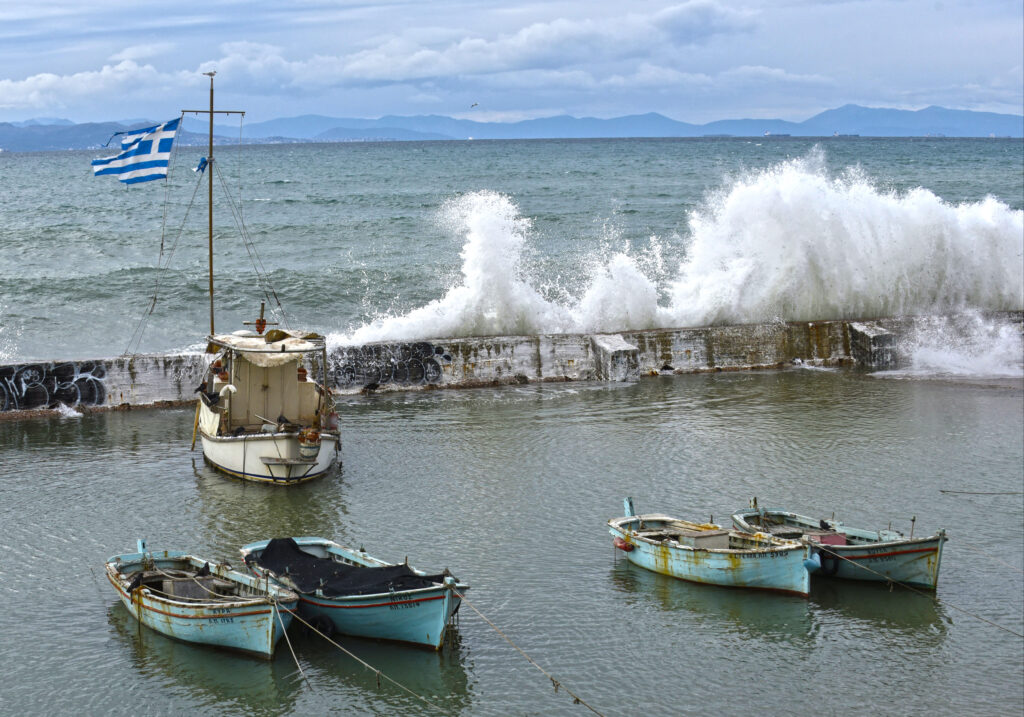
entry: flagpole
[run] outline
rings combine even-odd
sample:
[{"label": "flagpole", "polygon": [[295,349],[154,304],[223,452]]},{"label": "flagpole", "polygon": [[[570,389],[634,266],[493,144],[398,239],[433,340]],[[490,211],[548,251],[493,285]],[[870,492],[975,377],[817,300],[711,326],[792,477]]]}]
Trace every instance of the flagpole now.
[{"label": "flagpole", "polygon": [[208,165],[210,170],[208,174],[208,238],[209,272],[210,318],[210,336],[214,335],[214,285],[213,262],[213,149],[214,99],[214,86],[213,86],[215,70],[204,74],[210,77],[209,139],[208,156]]}]

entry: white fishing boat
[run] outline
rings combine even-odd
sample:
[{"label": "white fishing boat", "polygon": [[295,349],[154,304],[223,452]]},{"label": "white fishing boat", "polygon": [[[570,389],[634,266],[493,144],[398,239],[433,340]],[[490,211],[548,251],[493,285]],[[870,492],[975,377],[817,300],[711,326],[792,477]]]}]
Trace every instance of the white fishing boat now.
[{"label": "white fishing boat", "polygon": [[323,476],[335,466],[339,454],[340,440],[331,392],[323,383],[310,379],[305,364],[310,363],[314,375],[323,375],[327,360],[324,339],[314,334],[273,330],[265,334],[249,331],[209,336],[208,350],[217,354],[204,384],[200,387],[196,426],[205,460],[215,468],[230,475],[249,480],[279,484],[299,483]]},{"label": "white fishing boat", "polygon": [[[206,351],[215,355],[205,379],[199,388],[192,447],[199,436],[205,460],[217,470],[247,480],[284,485],[307,481],[324,475],[335,467],[340,450],[340,437],[329,377],[328,362],[324,337],[311,332],[273,328],[280,324],[265,320],[262,302],[258,319],[245,323],[252,327],[226,334],[214,332],[213,168],[214,164],[213,123],[214,114],[241,114],[236,111],[214,110],[213,72],[210,76],[210,110],[183,110],[183,113],[209,114],[208,155],[196,170],[205,169],[209,185],[208,202],[210,327]],[[235,210],[236,220],[242,214]]]}]

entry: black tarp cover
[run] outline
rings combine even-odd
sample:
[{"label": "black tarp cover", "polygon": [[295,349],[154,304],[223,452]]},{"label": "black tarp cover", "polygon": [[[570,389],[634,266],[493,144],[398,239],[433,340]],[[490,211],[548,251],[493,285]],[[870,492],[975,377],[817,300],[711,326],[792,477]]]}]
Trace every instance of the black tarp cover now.
[{"label": "black tarp cover", "polygon": [[246,564],[257,565],[279,577],[286,576],[298,591],[310,594],[321,588],[325,597],[337,597],[347,595],[361,595],[427,588],[443,581],[443,575],[425,576],[417,575],[408,565],[402,564],[383,567],[352,566],[337,562],[329,558],[320,558],[305,552],[292,538],[275,538],[270,541],[257,558],[253,553],[246,556]]}]

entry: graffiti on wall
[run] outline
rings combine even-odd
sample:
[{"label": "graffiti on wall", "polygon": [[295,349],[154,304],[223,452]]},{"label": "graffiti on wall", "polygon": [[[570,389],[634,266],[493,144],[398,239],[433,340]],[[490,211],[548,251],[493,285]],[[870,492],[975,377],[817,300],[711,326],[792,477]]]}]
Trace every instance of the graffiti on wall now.
[{"label": "graffiti on wall", "polygon": [[442,376],[442,363],[450,363],[451,357],[444,348],[427,342],[397,344],[379,344],[339,349],[332,354],[331,369],[334,384],[340,388],[389,384],[408,386],[438,384]]},{"label": "graffiti on wall", "polygon": [[0,411],[54,408],[61,404],[70,406],[103,404],[106,395],[103,379],[107,373],[103,363],[95,361],[40,363],[0,366]]}]

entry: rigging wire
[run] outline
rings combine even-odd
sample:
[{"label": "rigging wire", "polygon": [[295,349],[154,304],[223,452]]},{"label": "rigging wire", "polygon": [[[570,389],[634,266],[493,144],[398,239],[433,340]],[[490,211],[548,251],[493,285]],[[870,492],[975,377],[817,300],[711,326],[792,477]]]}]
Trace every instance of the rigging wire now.
[{"label": "rigging wire", "polygon": [[262,261],[247,229],[242,220],[240,201],[235,199],[215,162],[214,164],[215,170],[223,192],[227,198],[232,217],[248,254],[262,291],[268,302],[276,306],[283,326],[288,327],[287,316],[270,279],[269,275]]},{"label": "rigging wire", "polygon": [[165,195],[161,228],[160,250],[158,255],[157,274],[154,284],[154,290],[148,306],[144,311],[129,339],[128,344],[122,355],[127,356],[133,356],[137,354],[142,338],[150,317],[154,311],[158,298],[163,273],[169,266],[183,231],[185,223],[194,204],[201,181],[201,177],[197,179],[196,186],[181,223],[178,228],[169,251],[165,257],[167,214],[169,201],[170,183],[177,153],[177,144],[173,144],[169,161],[168,174],[165,180]]}]

